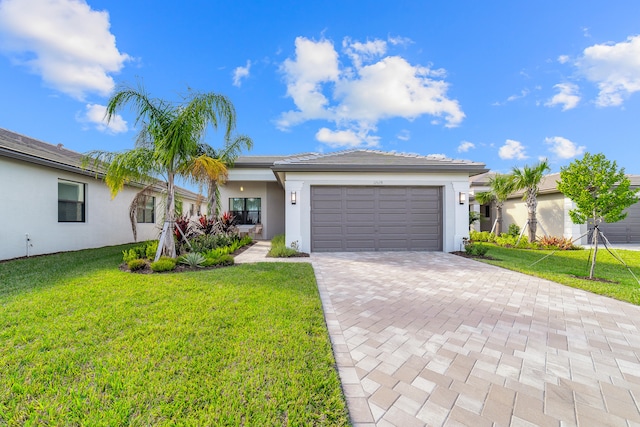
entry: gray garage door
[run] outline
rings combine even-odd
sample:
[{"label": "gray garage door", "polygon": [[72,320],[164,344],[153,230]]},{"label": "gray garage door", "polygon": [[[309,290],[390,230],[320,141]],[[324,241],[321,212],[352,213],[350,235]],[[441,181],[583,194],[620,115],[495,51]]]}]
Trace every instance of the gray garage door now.
[{"label": "gray garage door", "polygon": [[600,229],[611,243],[640,243],[640,203],[637,203],[626,210],[628,214],[625,220],[609,224],[605,223],[600,225]]},{"label": "gray garage door", "polygon": [[311,250],[316,252],[409,250],[438,251],[442,250],[442,187],[375,187],[353,186],[311,186]]}]

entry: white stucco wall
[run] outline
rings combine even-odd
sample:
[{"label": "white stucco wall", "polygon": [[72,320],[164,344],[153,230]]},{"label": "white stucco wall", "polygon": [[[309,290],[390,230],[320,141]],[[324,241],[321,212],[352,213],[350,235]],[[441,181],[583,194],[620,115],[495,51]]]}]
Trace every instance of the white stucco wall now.
[{"label": "white stucco wall", "polygon": [[[286,239],[287,246],[296,241],[302,252],[310,252],[311,234],[310,216],[311,218],[310,187],[314,185],[351,185],[374,186],[439,186],[443,188],[443,251],[448,252],[462,249],[462,238],[469,236],[468,217],[468,203],[469,179],[467,174],[460,174],[372,173],[337,173],[321,172],[317,173],[301,172],[287,172],[285,181]],[[464,204],[459,204],[458,196],[461,191],[468,195]],[[290,203],[290,196],[291,192],[296,192],[298,202],[294,205]]]},{"label": "white stucco wall", "polygon": [[[558,237],[565,236],[565,199],[563,194],[559,193],[553,193],[551,194],[539,194],[537,198],[538,202],[537,211],[537,216],[538,224],[537,235],[541,236],[545,234]],[[507,200],[504,204],[503,209],[503,232],[507,231],[510,224],[516,224],[522,229],[526,224],[528,217],[528,213],[526,204],[520,197]]]},{"label": "white stucco wall", "polygon": [[[26,233],[30,238],[29,255],[35,255],[100,247],[128,243],[134,241],[129,218],[129,206],[139,189],[132,187],[125,187],[113,200],[105,183],[101,180],[88,176],[45,167],[2,157],[0,161],[0,239],[0,259],[8,259],[27,256]],[[85,223],[58,223],[58,179],[67,180],[86,184]],[[138,242],[157,238],[160,230],[156,224],[137,224]],[[155,221],[160,222],[163,218],[162,198],[158,195],[156,199]]]}]

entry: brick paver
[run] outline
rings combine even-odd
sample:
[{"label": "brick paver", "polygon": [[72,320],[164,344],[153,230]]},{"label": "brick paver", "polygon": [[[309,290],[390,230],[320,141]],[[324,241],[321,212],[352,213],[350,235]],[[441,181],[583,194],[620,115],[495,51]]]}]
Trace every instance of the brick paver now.
[{"label": "brick paver", "polygon": [[352,420],[355,426],[469,425],[474,426],[561,426],[640,425],[640,307],[448,254],[405,252],[401,253],[354,253],[312,254],[311,259],[316,274],[327,323]]}]

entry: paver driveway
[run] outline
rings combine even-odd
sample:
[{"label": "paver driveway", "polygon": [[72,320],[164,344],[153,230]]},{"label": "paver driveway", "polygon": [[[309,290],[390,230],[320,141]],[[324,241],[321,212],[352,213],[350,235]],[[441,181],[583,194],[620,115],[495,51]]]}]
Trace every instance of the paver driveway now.
[{"label": "paver driveway", "polygon": [[640,307],[448,254],[404,252],[400,253],[354,253],[312,254],[311,258],[316,274],[341,378],[354,424],[364,426],[464,425],[477,427],[494,425],[533,426],[579,425],[584,426],[640,426]]}]

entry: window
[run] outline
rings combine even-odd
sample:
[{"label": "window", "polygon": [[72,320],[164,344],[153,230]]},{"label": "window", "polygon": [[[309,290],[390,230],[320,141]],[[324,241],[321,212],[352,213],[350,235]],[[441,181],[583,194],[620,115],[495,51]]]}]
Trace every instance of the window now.
[{"label": "window", "polygon": [[144,204],[138,205],[137,210],[137,223],[155,223],[155,197],[151,196],[152,197],[147,197]]},{"label": "window", "polygon": [[85,200],[86,184],[63,180],[58,180],[58,222],[85,222]]},{"label": "window", "polygon": [[261,223],[261,198],[229,198],[230,211],[235,217],[234,223],[239,224],[256,224]]}]

